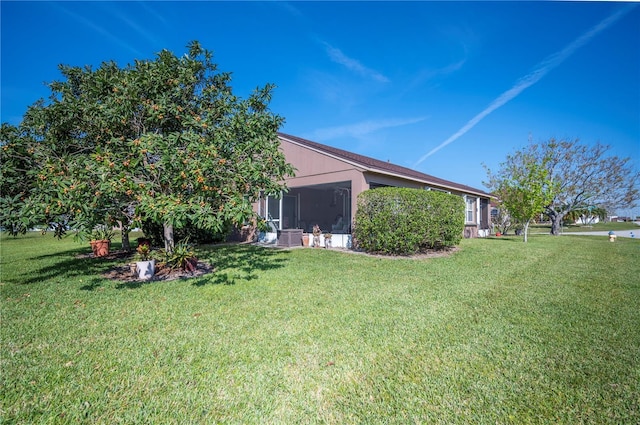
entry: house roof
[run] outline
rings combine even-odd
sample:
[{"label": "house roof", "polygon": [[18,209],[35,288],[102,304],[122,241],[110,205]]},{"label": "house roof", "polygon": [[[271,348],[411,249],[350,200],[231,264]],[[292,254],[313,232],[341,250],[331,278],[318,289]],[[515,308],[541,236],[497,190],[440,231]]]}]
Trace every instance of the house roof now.
[{"label": "house roof", "polygon": [[283,133],[278,133],[279,138],[289,142],[335,158],[339,160],[347,162],[371,172],[407,179],[419,182],[429,186],[483,196],[491,198],[491,194],[479,189],[446,180],[405,167],[394,164],[333,147]]}]

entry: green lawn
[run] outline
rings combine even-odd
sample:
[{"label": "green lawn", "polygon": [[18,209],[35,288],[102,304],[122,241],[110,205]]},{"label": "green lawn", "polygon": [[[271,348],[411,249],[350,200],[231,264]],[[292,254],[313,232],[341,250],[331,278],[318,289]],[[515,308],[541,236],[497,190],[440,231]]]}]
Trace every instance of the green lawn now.
[{"label": "green lawn", "polygon": [[386,259],[322,249],[273,250],[247,246],[231,246],[201,249],[199,256],[217,265],[215,275],[178,281],[126,284],[102,279],[100,273],[119,262],[75,257],[90,250],[87,245],[36,234],[14,239],[1,237],[1,423],[204,424],[361,424],[637,424],[640,417],[640,240],[627,239],[609,243],[606,237],[570,236],[532,236],[528,245],[513,237],[463,240],[460,250],[449,257],[426,259]]}]

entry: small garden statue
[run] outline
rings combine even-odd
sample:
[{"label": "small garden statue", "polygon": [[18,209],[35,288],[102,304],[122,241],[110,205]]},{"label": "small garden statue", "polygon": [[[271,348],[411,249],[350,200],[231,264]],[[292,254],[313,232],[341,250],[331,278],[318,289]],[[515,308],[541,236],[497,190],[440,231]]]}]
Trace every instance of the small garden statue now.
[{"label": "small garden statue", "polygon": [[609,237],[609,241],[611,242],[615,242],[617,237],[617,236],[613,231],[609,231],[608,233]]},{"label": "small garden statue", "polygon": [[313,226],[313,232],[312,230],[313,236],[313,247],[320,247],[320,236],[322,232],[318,224],[317,224]]},{"label": "small garden statue", "polygon": [[328,232],[324,234],[325,249],[326,248],[331,248],[332,244],[332,234]]}]

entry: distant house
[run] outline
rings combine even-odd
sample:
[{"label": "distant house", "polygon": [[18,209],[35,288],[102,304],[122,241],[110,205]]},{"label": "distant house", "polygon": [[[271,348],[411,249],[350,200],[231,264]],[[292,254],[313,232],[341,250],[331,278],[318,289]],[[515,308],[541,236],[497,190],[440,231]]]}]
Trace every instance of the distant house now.
[{"label": "distant house", "polygon": [[279,132],[281,148],[288,162],[296,168],[296,175],[285,180],[289,191],[278,197],[266,196],[256,206],[258,214],[267,219],[274,233],[282,234],[298,229],[310,233],[314,225],[319,225],[323,232],[332,232],[332,246],[349,247],[351,230],[357,207],[357,195],[366,190],[389,186],[441,191],[461,196],[466,204],[464,237],[473,237],[485,234],[490,227],[490,194],[482,190],[442,179],[404,167]]},{"label": "distant house", "polygon": [[627,222],[632,221],[634,220],[630,217],[618,216],[608,216],[607,219],[607,221],[612,222]]},{"label": "distant house", "polygon": [[600,218],[598,216],[592,215],[586,216],[588,215],[583,215],[581,216],[576,218],[575,223],[576,224],[585,225],[589,225],[596,224],[600,222]]}]

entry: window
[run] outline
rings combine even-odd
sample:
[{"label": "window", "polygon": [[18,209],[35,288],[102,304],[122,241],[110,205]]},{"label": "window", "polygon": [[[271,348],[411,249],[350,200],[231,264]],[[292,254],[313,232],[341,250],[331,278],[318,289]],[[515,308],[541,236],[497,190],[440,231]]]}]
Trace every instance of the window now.
[{"label": "window", "polygon": [[475,207],[477,199],[478,198],[467,196],[465,197],[466,201],[466,214],[465,221],[468,223],[474,223],[476,222],[475,217]]}]

